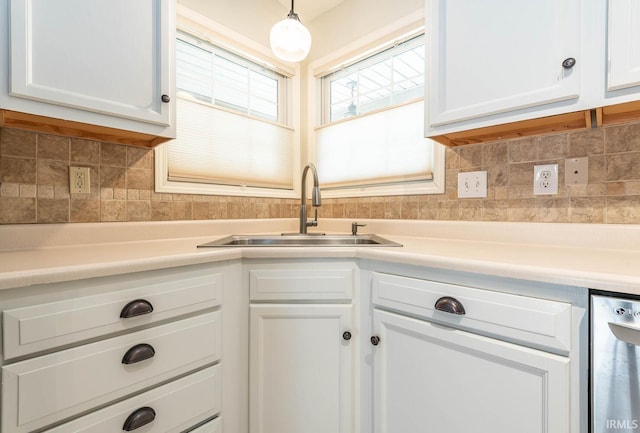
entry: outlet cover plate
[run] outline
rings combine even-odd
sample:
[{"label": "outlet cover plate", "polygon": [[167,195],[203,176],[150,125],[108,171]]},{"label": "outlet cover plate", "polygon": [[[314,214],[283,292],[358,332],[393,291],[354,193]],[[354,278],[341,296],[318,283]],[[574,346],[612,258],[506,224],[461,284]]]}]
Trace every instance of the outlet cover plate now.
[{"label": "outlet cover plate", "polygon": [[90,194],[90,168],[86,167],[69,167],[69,181],[70,183],[69,187],[70,193],[75,194]]},{"label": "outlet cover plate", "polygon": [[458,198],[482,198],[487,197],[487,171],[477,171],[473,172],[458,173]]},{"label": "outlet cover plate", "polygon": [[534,195],[554,195],[558,193],[558,164],[549,164],[545,165],[534,165]]},{"label": "outlet cover plate", "polygon": [[588,157],[580,157],[578,158],[569,158],[565,159],[565,185],[584,185],[588,184]]}]

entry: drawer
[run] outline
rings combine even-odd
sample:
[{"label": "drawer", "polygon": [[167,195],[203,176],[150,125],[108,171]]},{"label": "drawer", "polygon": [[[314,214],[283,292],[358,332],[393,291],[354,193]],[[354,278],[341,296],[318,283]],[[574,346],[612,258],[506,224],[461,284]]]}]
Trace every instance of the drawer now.
[{"label": "drawer", "polygon": [[[102,294],[8,310],[3,311],[3,339],[5,360],[116,332],[134,328],[221,304],[223,278],[221,273],[217,273],[210,270],[198,270],[185,274],[170,275],[160,280],[152,277],[144,278],[134,282],[136,287],[120,291],[123,283],[120,279],[104,278],[87,282],[86,286],[97,285],[113,289]],[[131,307],[128,313],[125,309],[129,303]],[[131,315],[128,319],[120,315]]]},{"label": "drawer", "polygon": [[[380,273],[373,273],[372,296],[374,305],[384,307],[411,315],[428,319],[473,332],[496,337],[566,354],[571,350],[571,304],[523,296],[502,293],[450,284]],[[458,315],[441,311],[435,309],[436,302],[443,297],[452,297],[461,303],[465,311],[465,315]]]},{"label": "drawer", "polygon": [[222,420],[219,416],[218,418],[212,420],[203,425],[202,426],[191,431],[188,433],[222,433]]},{"label": "drawer", "polygon": [[251,301],[290,300],[352,300],[355,277],[355,265],[351,264],[320,263],[314,264],[285,264],[276,267],[260,268],[249,268],[248,275],[249,279],[250,297]]},{"label": "drawer", "polygon": [[[147,433],[176,433],[181,432],[219,413],[221,409],[221,367],[216,365],[113,405],[99,410],[49,430],[44,430],[48,433],[109,433],[123,431],[123,427],[131,415],[155,413],[155,416],[151,422],[134,430]],[[206,433],[220,432],[215,429],[216,419],[192,431]]]},{"label": "drawer", "polygon": [[[221,355],[221,312],[213,312],[102,341],[8,365],[2,366],[2,431],[20,433],[34,430],[109,402],[219,360]],[[142,355],[139,362],[125,363],[132,351]],[[144,359],[149,353],[149,346],[156,352],[152,357]]]}]

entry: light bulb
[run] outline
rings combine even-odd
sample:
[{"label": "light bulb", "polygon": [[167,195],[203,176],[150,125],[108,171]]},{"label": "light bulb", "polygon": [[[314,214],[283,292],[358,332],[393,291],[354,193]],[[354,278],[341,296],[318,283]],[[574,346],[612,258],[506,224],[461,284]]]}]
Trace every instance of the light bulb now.
[{"label": "light bulb", "polygon": [[280,59],[289,62],[300,62],[308,55],[311,45],[311,35],[305,26],[298,20],[294,18],[287,18],[273,25],[270,34],[270,42],[273,53]]}]

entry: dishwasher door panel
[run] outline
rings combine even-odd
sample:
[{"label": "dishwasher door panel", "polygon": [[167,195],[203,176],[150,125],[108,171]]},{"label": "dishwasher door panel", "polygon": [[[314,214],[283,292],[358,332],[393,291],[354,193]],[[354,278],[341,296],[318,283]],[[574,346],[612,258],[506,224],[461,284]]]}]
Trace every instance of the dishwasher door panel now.
[{"label": "dishwasher door panel", "polygon": [[591,433],[630,432],[640,432],[640,342],[640,300],[594,295],[591,300]]}]

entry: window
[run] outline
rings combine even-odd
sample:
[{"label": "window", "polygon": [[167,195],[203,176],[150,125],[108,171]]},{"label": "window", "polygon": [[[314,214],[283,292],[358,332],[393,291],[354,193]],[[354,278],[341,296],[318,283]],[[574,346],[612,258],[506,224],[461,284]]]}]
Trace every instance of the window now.
[{"label": "window", "polygon": [[319,79],[320,125],[314,130],[315,156],[322,187],[328,197],[436,193],[443,192],[444,152],[440,145],[424,137],[424,101],[425,81],[424,34],[414,35],[389,44],[371,54],[323,73],[314,72]]},{"label": "window", "polygon": [[285,123],[284,114],[279,109],[286,78],[280,74],[183,32],[178,32],[178,38],[176,42],[176,86],[178,95],[188,97],[241,113],[276,122]]},{"label": "window", "polygon": [[238,54],[243,47],[230,51],[228,45],[220,46],[211,42],[215,38],[178,31],[176,43],[176,120],[177,124],[176,139],[160,147],[156,154],[156,191],[164,192],[280,197],[294,197],[295,175],[299,170],[294,164],[297,159],[296,131],[288,124],[289,102],[292,79],[280,70],[250,56]]},{"label": "window", "polygon": [[424,94],[424,71],[425,67],[424,52],[424,35],[420,35],[359,62],[322,77],[322,86],[328,94],[328,101],[327,106],[329,113],[324,113],[324,119],[330,122],[371,112],[418,98],[422,98]]}]

